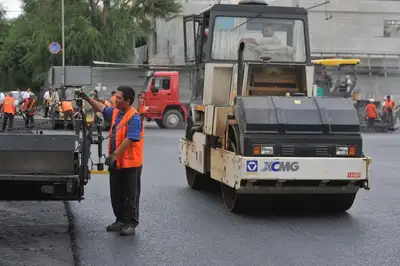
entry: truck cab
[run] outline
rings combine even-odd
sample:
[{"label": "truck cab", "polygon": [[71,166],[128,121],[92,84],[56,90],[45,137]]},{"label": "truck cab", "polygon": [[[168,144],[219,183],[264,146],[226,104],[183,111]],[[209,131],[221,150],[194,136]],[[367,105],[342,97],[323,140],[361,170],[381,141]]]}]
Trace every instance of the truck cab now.
[{"label": "truck cab", "polygon": [[160,128],[182,128],[186,120],[187,114],[187,107],[179,100],[179,88],[180,84],[179,79],[179,72],[175,71],[149,71],[147,74],[146,85],[145,83],[146,88],[144,92],[142,92],[142,97],[144,97],[144,102],[139,101],[139,111],[144,104],[146,111],[145,116],[148,121],[155,121]]}]

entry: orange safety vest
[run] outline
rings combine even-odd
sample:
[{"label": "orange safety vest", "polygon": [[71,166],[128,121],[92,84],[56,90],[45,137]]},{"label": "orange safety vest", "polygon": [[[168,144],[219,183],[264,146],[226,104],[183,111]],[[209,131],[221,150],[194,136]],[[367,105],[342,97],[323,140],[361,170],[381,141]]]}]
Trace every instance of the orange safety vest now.
[{"label": "orange safety vest", "polygon": [[61,109],[63,113],[69,111],[73,111],[73,107],[71,102],[65,101],[63,101],[61,105]]},{"label": "orange safety vest", "polygon": [[6,96],[3,103],[3,109],[4,113],[13,114],[13,116],[16,112],[15,107],[15,100],[14,98],[10,96]]},{"label": "orange safety vest", "polygon": [[[34,107],[35,101],[35,99],[34,99],[31,101],[28,97],[26,100],[25,98],[24,104],[22,110],[25,111],[28,109],[30,110]],[[29,108],[28,106],[29,104]]]},{"label": "orange safety vest", "polygon": [[377,115],[376,108],[375,104],[371,103],[369,103],[366,107],[366,114],[367,118],[377,118]]},{"label": "orange safety vest", "polygon": [[[143,162],[143,157],[144,135],[144,127],[142,123],[142,129],[140,133],[141,140],[137,142],[132,142],[130,147],[125,150],[122,154],[120,154],[116,160],[116,165],[117,169],[126,168],[131,168],[138,167],[142,166]],[[118,148],[126,137],[128,128],[128,123],[133,116],[138,113],[135,108],[131,107],[128,112],[125,113],[119,124],[116,129],[116,134],[115,139],[116,143],[116,148]],[[114,109],[113,111],[110,130],[110,137],[112,134],[113,129],[119,111],[118,109]],[[111,144],[112,138],[110,138],[108,150],[111,155]]]},{"label": "orange safety vest", "polygon": [[111,106],[112,107],[116,107],[116,95],[115,95],[110,98]]},{"label": "orange safety vest", "polygon": [[143,103],[139,102],[139,114],[145,114],[146,112],[145,100],[144,99],[140,99],[140,101],[143,101]]},{"label": "orange safety vest", "polygon": [[104,101],[105,106],[110,107],[112,107],[110,102],[106,100],[105,99],[105,103]]},{"label": "orange safety vest", "polygon": [[393,111],[394,107],[394,101],[392,100],[388,101],[387,99],[385,102],[385,109],[387,112],[388,108],[392,109],[393,112],[394,110]]}]

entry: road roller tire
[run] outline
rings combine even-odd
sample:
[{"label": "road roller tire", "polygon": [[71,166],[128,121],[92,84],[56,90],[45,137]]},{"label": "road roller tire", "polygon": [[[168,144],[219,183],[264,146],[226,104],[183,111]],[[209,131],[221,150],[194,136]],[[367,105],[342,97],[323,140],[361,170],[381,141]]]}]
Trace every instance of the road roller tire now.
[{"label": "road roller tire", "polygon": [[352,206],[354,202],[356,197],[356,193],[351,193],[353,194],[340,194],[326,195],[327,197],[328,198],[324,199],[327,205],[325,209],[326,211],[331,212],[345,212],[349,210]]},{"label": "road roller tire", "polygon": [[206,190],[208,189],[210,185],[211,179],[208,175],[200,173],[193,169],[185,165],[187,183],[190,188],[194,190]]},{"label": "road roller tire", "polygon": [[233,213],[239,214],[244,213],[247,206],[246,205],[246,196],[241,194],[237,194],[236,189],[230,187],[225,184],[221,183],[222,196],[224,205],[227,210]]}]

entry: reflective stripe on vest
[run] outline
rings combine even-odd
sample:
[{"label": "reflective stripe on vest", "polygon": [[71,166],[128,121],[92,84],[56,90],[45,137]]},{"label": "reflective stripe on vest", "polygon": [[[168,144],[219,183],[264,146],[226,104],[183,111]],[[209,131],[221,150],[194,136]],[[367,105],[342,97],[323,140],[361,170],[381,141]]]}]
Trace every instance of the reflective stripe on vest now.
[{"label": "reflective stripe on vest", "polygon": [[[143,163],[143,156],[144,134],[144,126],[142,123],[142,129],[140,133],[141,141],[132,142],[130,147],[129,147],[121,154],[120,154],[116,160],[117,168],[127,168],[140,167]],[[128,124],[130,120],[135,114],[140,114],[132,107],[125,113],[119,124],[116,129],[115,138],[115,145],[117,149],[126,137],[127,136]],[[115,108],[113,111],[110,130],[110,136],[111,136],[116,120],[119,110]],[[111,142],[114,139],[111,137],[109,142],[109,155],[111,152]]]},{"label": "reflective stripe on vest", "polygon": [[15,102],[14,98],[13,98],[9,96],[5,97],[3,104],[3,109],[4,113],[15,114]]},{"label": "reflective stripe on vest", "polygon": [[65,101],[63,101],[61,105],[62,112],[73,111],[73,107],[71,102]]},{"label": "reflective stripe on vest", "polygon": [[110,107],[111,107],[111,103],[109,101],[105,100],[105,103],[104,101],[105,106]]}]

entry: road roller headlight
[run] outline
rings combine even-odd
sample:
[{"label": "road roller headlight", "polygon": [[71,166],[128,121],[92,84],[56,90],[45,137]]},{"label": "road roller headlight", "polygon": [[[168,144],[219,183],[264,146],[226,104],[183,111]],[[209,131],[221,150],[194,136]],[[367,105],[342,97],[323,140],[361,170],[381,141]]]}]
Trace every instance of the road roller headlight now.
[{"label": "road roller headlight", "polygon": [[274,148],[271,146],[261,146],[261,155],[274,155]]},{"label": "road roller headlight", "polygon": [[336,155],[339,156],[347,156],[348,154],[348,147],[336,147]]},{"label": "road roller headlight", "polygon": [[336,155],[339,156],[354,156],[356,155],[356,151],[355,146],[339,146],[341,147],[336,147]]}]

